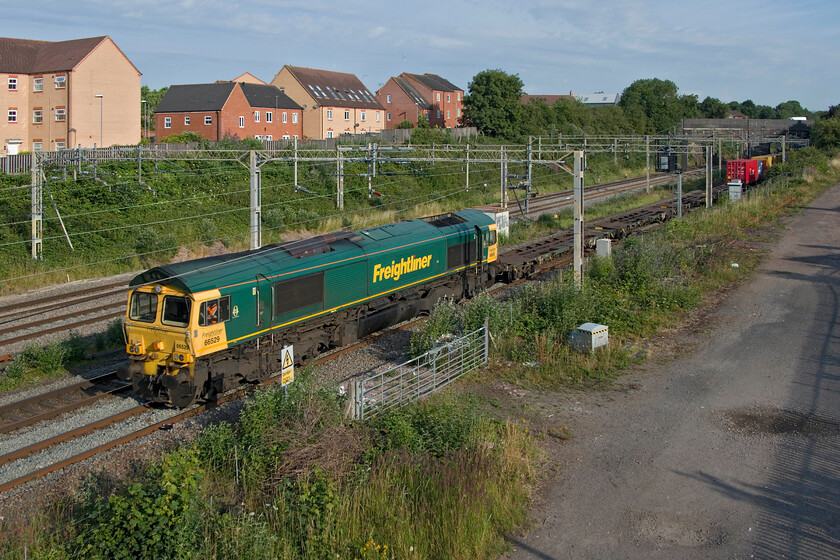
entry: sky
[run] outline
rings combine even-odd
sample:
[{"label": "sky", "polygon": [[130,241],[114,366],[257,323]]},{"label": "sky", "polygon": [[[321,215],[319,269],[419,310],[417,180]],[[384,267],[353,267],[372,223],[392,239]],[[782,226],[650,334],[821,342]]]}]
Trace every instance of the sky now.
[{"label": "sky", "polygon": [[499,69],[520,77],[528,94],[619,93],[637,79],[654,78],[674,81],[681,93],[715,97],[725,102],[751,99],[757,104],[774,106],[793,99],[814,112],[840,103],[840,0],[703,0],[699,2],[647,0],[450,0],[442,2],[295,0],[121,0],[0,1],[0,36],[54,41],[108,35],[142,73],[141,83],[155,89],[171,85],[230,80],[247,71],[268,83],[285,64],[353,73],[373,92],[402,72],[439,74],[467,92],[471,78],[484,69]]}]

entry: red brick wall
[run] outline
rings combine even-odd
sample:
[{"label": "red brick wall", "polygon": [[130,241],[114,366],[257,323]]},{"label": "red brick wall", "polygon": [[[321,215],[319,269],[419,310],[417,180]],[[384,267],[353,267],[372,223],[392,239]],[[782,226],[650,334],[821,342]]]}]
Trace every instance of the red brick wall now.
[{"label": "red brick wall", "polygon": [[[417,122],[418,114],[424,113],[396,83],[392,78],[377,92],[376,98],[385,108],[385,121],[386,129],[393,129],[402,122],[407,119],[416,126]],[[387,102],[387,95],[391,95],[391,103]],[[391,119],[389,122],[387,117],[390,112]]]},{"label": "red brick wall", "polygon": [[[236,86],[220,112],[172,113],[157,113],[155,118],[157,139],[187,131],[194,132],[211,141],[215,141],[226,136],[236,137],[240,139],[258,136],[265,138],[270,135],[273,140],[279,140],[285,136],[303,138],[303,122],[301,109],[250,107],[244,93]],[[171,128],[165,128],[165,117],[172,117]],[[212,125],[204,125],[205,116],[212,116]],[[266,117],[269,111],[272,115],[272,122],[267,122]],[[190,117],[189,126],[184,123],[184,117]],[[283,113],[286,113],[286,123],[282,122]],[[243,126],[240,128],[240,117],[243,117]],[[259,111],[259,123],[255,118]],[[297,123],[293,122],[297,114]]]},{"label": "red brick wall", "polygon": [[[433,109],[429,113],[429,123],[431,127],[452,128],[458,126],[459,114],[459,110],[463,110],[463,91],[449,92],[433,90],[425,86],[421,83],[404,74],[401,77],[408,79],[421,95],[433,105]],[[447,93],[450,97],[448,102],[446,97]],[[436,116],[440,110],[440,117]],[[458,98],[460,93],[460,101]]]}]

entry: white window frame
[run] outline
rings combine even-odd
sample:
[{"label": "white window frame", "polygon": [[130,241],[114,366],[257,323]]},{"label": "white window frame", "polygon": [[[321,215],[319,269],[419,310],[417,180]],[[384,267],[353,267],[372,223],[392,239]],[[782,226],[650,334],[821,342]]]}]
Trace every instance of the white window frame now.
[{"label": "white window frame", "polygon": [[33,79],[33,92],[42,92],[43,90],[43,77],[38,77]]},{"label": "white window frame", "polygon": [[298,135],[296,134],[291,137],[294,139],[298,139]]},{"label": "white window frame", "polygon": [[60,141],[56,141],[55,145],[55,149],[57,150],[61,150],[66,149],[66,142]]},{"label": "white window frame", "polygon": [[438,119],[441,118],[441,112],[442,111],[438,110],[435,112],[437,113],[437,117]]},{"label": "white window frame", "polygon": [[18,113],[17,109],[9,109],[7,115],[7,121],[10,123],[17,123],[18,121]]},{"label": "white window frame", "polygon": [[207,125],[212,125],[212,115],[206,115],[204,118],[204,124]]},{"label": "white window frame", "polygon": [[333,118],[333,113],[332,109],[329,109],[326,111],[327,115],[327,120],[332,120]]},{"label": "white window frame", "polygon": [[171,128],[171,125],[172,117],[168,116],[164,118],[164,128],[169,129]]},{"label": "white window frame", "polygon": [[58,89],[65,89],[66,87],[66,76],[64,75],[57,75],[54,79],[55,88]]},{"label": "white window frame", "polygon": [[189,126],[190,124],[190,116],[185,116],[184,119],[184,124],[185,126]]},{"label": "white window frame", "polygon": [[273,121],[273,113],[270,111],[266,111],[265,117],[266,123],[272,123]]},{"label": "white window frame", "polygon": [[459,91],[457,94],[456,92],[456,97],[457,101],[460,101],[461,99],[461,94]]},{"label": "white window frame", "polygon": [[446,112],[446,117],[447,119],[451,118],[451,112],[452,111],[448,110]]},{"label": "white window frame", "polygon": [[292,122],[293,124],[297,124],[299,115],[296,113],[292,113]]},{"label": "white window frame", "polygon": [[33,142],[33,152],[42,152],[43,150],[43,143],[41,142]]},{"label": "white window frame", "polygon": [[333,131],[327,131],[326,136],[328,138],[333,138]]},{"label": "white window frame", "polygon": [[18,80],[17,78],[9,77],[8,80],[8,89],[11,91],[17,91],[18,87],[17,89]]},{"label": "white window frame", "polygon": [[255,139],[258,140],[263,140],[263,136],[261,135],[255,135]]},{"label": "white window frame", "polygon": [[361,111],[360,114],[360,120],[362,121],[366,121],[366,113],[365,111]]},{"label": "white window frame", "polygon": [[282,139],[286,140],[290,139],[290,135],[288,134],[283,134],[282,137]]},{"label": "white window frame", "polygon": [[58,122],[62,122],[66,121],[66,108],[56,108],[55,111],[55,121]]},{"label": "white window frame", "polygon": [[391,100],[391,96],[389,93],[386,98],[387,101],[386,102],[390,104],[392,102]]},{"label": "white window frame", "polygon": [[387,121],[391,121],[391,119],[392,117],[390,112],[388,112],[386,116],[387,116]]},{"label": "white window frame", "polygon": [[449,102],[451,101],[451,94],[447,93],[446,96],[446,101]]},{"label": "white window frame", "polygon": [[255,123],[259,123],[260,121],[260,111],[255,111],[254,116],[254,121]]},{"label": "white window frame", "polygon": [[239,128],[244,128],[245,126],[245,117],[243,116],[239,116]]},{"label": "white window frame", "polygon": [[41,109],[33,109],[33,124],[42,124],[43,122],[43,110]]},{"label": "white window frame", "polygon": [[441,96],[439,92],[437,93],[436,94],[436,100],[439,102],[441,100]]},{"label": "white window frame", "polygon": [[287,112],[282,112],[282,123],[287,123]]},{"label": "white window frame", "polygon": [[350,120],[350,111],[346,110],[345,109],[344,115],[345,113],[344,119],[348,121]]},{"label": "white window frame", "polygon": [[381,114],[377,111],[376,110],[375,117],[376,122],[379,122],[381,118]]},{"label": "white window frame", "polygon": [[461,116],[461,110],[460,108],[456,110],[456,116],[459,117]]},{"label": "white window frame", "polygon": [[271,141],[273,140],[273,136],[271,135],[267,135],[264,137],[266,141]]}]

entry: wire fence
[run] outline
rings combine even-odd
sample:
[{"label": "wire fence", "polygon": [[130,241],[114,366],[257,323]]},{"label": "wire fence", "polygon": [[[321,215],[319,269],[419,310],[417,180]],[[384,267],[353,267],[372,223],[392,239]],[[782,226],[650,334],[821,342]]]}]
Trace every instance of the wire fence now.
[{"label": "wire fence", "polygon": [[353,418],[360,420],[368,420],[384,414],[392,412],[433,393],[466,374],[476,369],[487,362],[489,349],[489,328],[486,320],[485,325],[478,329],[444,344],[400,365],[362,380],[354,382],[353,393]]}]

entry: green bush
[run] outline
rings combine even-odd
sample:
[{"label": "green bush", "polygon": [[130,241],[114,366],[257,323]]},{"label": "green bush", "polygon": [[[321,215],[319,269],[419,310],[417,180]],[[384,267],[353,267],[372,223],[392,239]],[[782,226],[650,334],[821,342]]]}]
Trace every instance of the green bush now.
[{"label": "green bush", "polygon": [[143,481],[134,482],[107,497],[100,496],[95,485],[89,487],[78,518],[77,554],[86,558],[97,559],[149,559],[187,557],[197,548],[200,535],[193,530],[199,511],[199,487],[203,472],[194,449],[187,448],[167,454],[147,474]]}]

